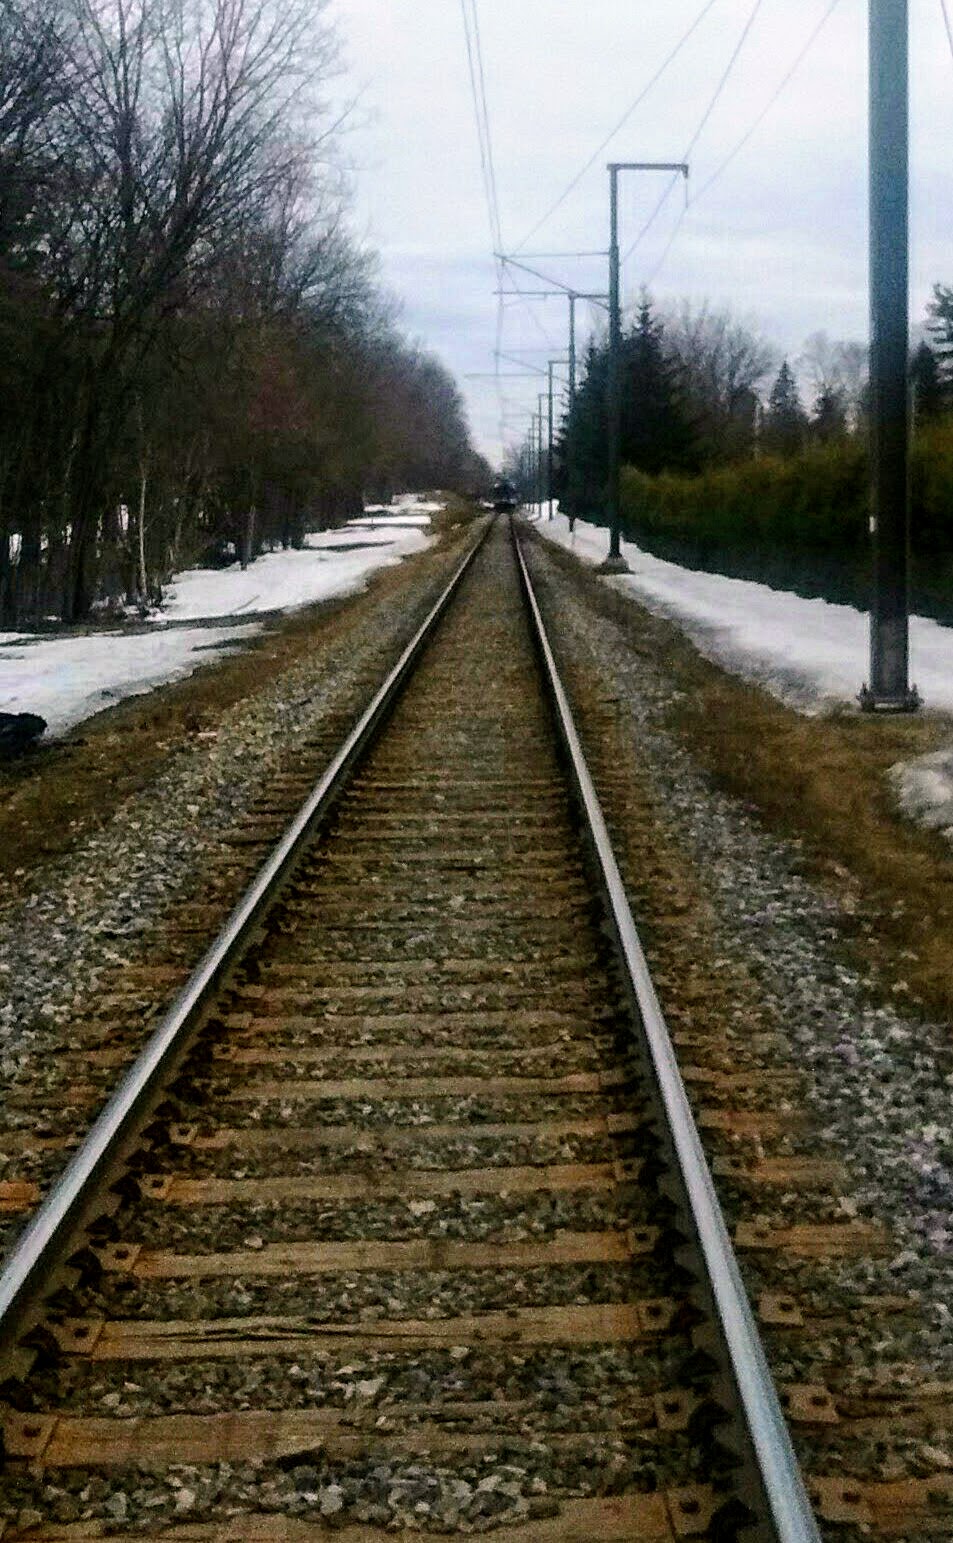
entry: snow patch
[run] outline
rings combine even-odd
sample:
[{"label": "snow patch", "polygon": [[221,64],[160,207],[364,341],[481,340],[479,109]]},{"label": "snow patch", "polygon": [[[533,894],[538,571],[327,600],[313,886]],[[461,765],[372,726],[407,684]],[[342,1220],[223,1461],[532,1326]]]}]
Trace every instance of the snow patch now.
[{"label": "snow patch", "polygon": [[424,529],[431,525],[431,514],[424,512],[394,514],[388,511],[379,514],[371,510],[367,510],[364,518],[350,520],[346,529],[352,530],[397,529],[417,528]]},{"label": "snow patch", "polygon": [[238,564],[225,570],[195,569],[174,576],[163,611],[149,618],[154,625],[141,631],[110,631],[81,636],[40,637],[23,633],[0,633],[0,711],[37,713],[47,720],[50,736],[59,734],[127,696],[145,693],[221,657],[228,647],[260,633],[263,622],[215,627],[168,625],[289,610],[361,590],[372,572],[425,549],[431,540],[417,518],[376,537],[357,526],[309,535],[304,549],[262,555],[243,572]]},{"label": "snow patch", "polygon": [[162,611],[151,618],[156,624],[295,609],[360,590],[373,570],[396,564],[408,555],[425,549],[430,540],[419,528],[393,530],[385,541],[354,541],[361,533],[354,525],[309,536],[303,549],[262,554],[244,571],[237,563],[226,569],[194,569],[175,575],[166,593]]},{"label": "snow patch", "polygon": [[432,514],[441,512],[446,508],[446,504],[418,493],[405,493],[394,496],[390,505],[365,505],[365,513],[404,514]]},{"label": "snow patch", "polygon": [[900,762],[891,767],[888,774],[899,806],[903,814],[926,829],[941,830],[953,839],[953,747],[919,756],[908,762]]},{"label": "snow patch", "polygon": [[144,693],[163,683],[189,675],[201,665],[221,657],[227,647],[258,633],[258,626],[184,629],[137,634],[109,633],[47,639],[21,637],[17,647],[0,653],[0,708],[5,711],[37,713],[46,719],[50,735],[61,734],[77,723],[128,696]]},{"label": "snow patch", "polygon": [[[743,678],[756,682],[791,707],[807,715],[856,703],[858,691],[869,676],[869,615],[853,607],[805,597],[750,581],[692,570],[655,557],[628,541],[621,548],[633,572],[605,580],[655,613],[676,622],[705,656]],[[925,617],[912,617],[910,631],[912,674],[929,709],[953,711],[953,630]],[[588,564],[599,565],[607,555],[608,531],[578,519],[571,533],[567,516],[558,513],[550,522],[545,507],[532,511],[540,534],[567,549]]]}]

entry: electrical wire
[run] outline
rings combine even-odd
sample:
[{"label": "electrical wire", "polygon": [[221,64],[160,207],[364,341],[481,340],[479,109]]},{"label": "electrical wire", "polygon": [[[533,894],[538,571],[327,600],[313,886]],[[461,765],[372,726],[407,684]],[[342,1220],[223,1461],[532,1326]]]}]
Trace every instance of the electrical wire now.
[{"label": "electrical wire", "polygon": [[613,128],[547,211],[527,233],[514,249],[514,253],[521,251],[532,238],[562,205],[611,142],[622,129],[681,52],[718,0],[707,0],[698,14]]},{"label": "electrical wire", "polygon": [[468,0],[459,0],[463,23],[472,101],[476,126],[481,172],[489,222],[492,247],[495,252],[501,251],[501,246],[498,203],[495,190],[495,175],[489,136],[488,116],[486,110],[485,97],[481,100],[475,50],[475,41],[471,31],[471,22],[467,7]]},{"label": "electrical wire", "polygon": [[[489,118],[484,61],[477,0],[470,0],[472,17],[475,52],[478,70],[479,90],[487,154],[495,231],[495,254],[503,252],[503,243],[498,194]],[[497,375],[499,375],[499,353],[502,346],[504,322],[504,300],[502,294],[498,296],[494,350]],[[502,289],[504,272],[501,258],[495,255],[497,279],[497,288]],[[504,421],[501,390],[498,379],[497,387],[500,415],[500,438],[504,438]]]},{"label": "electrical wire", "polygon": [[[501,291],[503,283],[503,267],[499,255],[503,248],[499,202],[486,89],[486,75],[476,0],[464,0],[460,0],[472,102],[476,127],[481,171],[496,271],[497,289]],[[495,372],[499,376],[499,359],[502,343],[504,320],[504,299],[499,295],[496,311],[494,358]],[[504,426],[501,387],[497,378],[497,392],[500,438],[504,437]]]},{"label": "electrical wire", "polygon": [[[647,285],[651,285],[667,259],[687,215],[719,179],[749,142],[793,79],[828,21],[839,4],[841,0],[831,0],[813,28],[808,38],[767,102],[749,127],[694,195],[689,197],[672,230],[661,254],[646,280]],[[946,0],[939,0],[945,12]],[[951,51],[953,51],[953,35],[951,35]]]},{"label": "electrical wire", "polygon": [[[543,324],[529,296],[524,296],[522,304],[537,330],[544,339],[550,352],[557,352],[557,346]],[[506,271],[517,292],[522,293],[518,278],[508,267]]]},{"label": "electrical wire", "polygon": [[[794,77],[841,0],[830,0],[828,6],[815,25],[810,35],[787,72],[779,83],[771,97],[759,113],[749,128],[734,146],[689,202],[694,203],[703,197],[745,147]],[[946,0],[940,0],[945,11]]]},{"label": "electrical wire", "polygon": [[502,252],[502,236],[498,194],[487,101],[486,82],[477,0],[470,0],[475,51],[479,84],[479,94],[484,128],[496,238],[497,244],[494,250]]},{"label": "electrical wire", "polygon": [[953,28],[947,3],[947,0],[940,0],[940,4],[944,23],[951,54],[953,57]]},{"label": "electrical wire", "polygon": [[[765,0],[755,0],[737,42],[712,96],[681,158],[683,162],[688,163],[691,155],[709,122],[725,90]],[[676,173],[670,181],[655,207],[621,260],[626,263],[653,226],[668,201],[680,175]]]},{"label": "electrical wire", "polygon": [[[471,87],[485,193],[497,274],[497,288],[502,291],[504,278],[502,257],[503,242],[487,95],[485,70],[477,0],[461,0],[461,13],[463,19]],[[504,298],[502,292],[498,297],[494,354],[495,372],[499,378],[505,315]],[[552,353],[557,347],[538,316],[530,298],[526,297],[520,302]],[[503,438],[504,419],[500,384],[497,378],[500,437]],[[520,284],[513,278],[514,287],[519,290]]]}]

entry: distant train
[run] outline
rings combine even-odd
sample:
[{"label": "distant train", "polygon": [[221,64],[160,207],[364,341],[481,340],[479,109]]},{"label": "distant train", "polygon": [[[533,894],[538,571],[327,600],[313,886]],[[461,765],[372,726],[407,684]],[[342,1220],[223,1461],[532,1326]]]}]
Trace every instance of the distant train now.
[{"label": "distant train", "polygon": [[512,482],[502,477],[494,483],[492,494],[493,509],[498,512],[513,512],[519,507],[519,498],[516,488]]}]

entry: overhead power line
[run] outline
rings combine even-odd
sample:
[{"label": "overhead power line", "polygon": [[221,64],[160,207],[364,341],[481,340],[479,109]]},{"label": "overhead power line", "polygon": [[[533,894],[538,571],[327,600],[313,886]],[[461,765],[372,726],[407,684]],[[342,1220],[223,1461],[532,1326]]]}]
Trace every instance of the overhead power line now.
[{"label": "overhead power line", "polygon": [[[502,243],[502,234],[498,194],[490,128],[486,86],[486,80],[477,0],[470,0],[472,12],[473,32],[479,83],[479,98],[481,104],[489,172],[495,235],[496,241]],[[494,350],[496,355],[502,344],[504,321],[504,305],[501,297],[497,306]],[[501,386],[497,382],[497,390],[500,413],[500,438],[504,437],[505,419],[504,400]],[[497,262],[497,278],[502,283],[502,266]],[[498,359],[495,366],[499,369]],[[494,251],[501,249],[495,246]]]},{"label": "overhead power line", "polygon": [[[491,247],[495,255],[503,246],[499,201],[487,98],[486,81],[477,0],[460,0],[470,83],[483,184],[491,236]],[[497,302],[494,352],[498,355],[502,342],[504,319],[503,301]],[[504,426],[502,392],[498,384],[497,391],[500,419],[499,426],[502,439]],[[502,283],[502,264],[495,258],[498,286]]]},{"label": "overhead power line", "polygon": [[472,101],[476,126],[481,170],[493,251],[500,251],[502,244],[496,183],[485,91],[485,78],[481,57],[478,53],[479,36],[468,8],[476,0],[459,0],[464,31]]},{"label": "overhead power line", "polygon": [[[841,0],[830,0],[792,64],[780,81],[769,99],[748,128],[695,194],[689,197],[677,220],[660,256],[648,277],[647,284],[652,283],[666,260],[688,213],[708,192],[747,145],[793,79],[828,21],[839,4]],[[941,0],[941,4],[945,10],[946,0]],[[953,50],[953,36],[951,36],[951,50]]]},{"label": "overhead power line", "polygon": [[546,223],[561,206],[635,112],[680,53],[718,0],[706,0],[698,14],[614,127],[546,212],[513,250],[518,253]]},{"label": "overhead power line", "polygon": [[[523,296],[522,301],[522,307],[526,310],[536,329],[544,339],[549,350],[555,350],[556,345],[539,317],[537,310],[529,296]],[[511,272],[510,279],[516,291],[522,294],[518,280]],[[503,297],[501,296],[499,305],[503,306]]]},{"label": "overhead power line", "polygon": [[[504,249],[488,102],[485,69],[477,0],[461,0],[461,12],[464,28],[472,99],[476,124],[481,167],[499,288],[503,288],[503,264],[500,255]],[[494,357],[498,371],[502,347],[505,316],[505,298],[500,293],[497,300]],[[520,302],[550,351],[555,347],[552,338],[543,325],[528,297]],[[500,413],[500,431],[503,438],[504,420],[502,386],[497,385]],[[518,291],[520,287],[514,280],[514,286]]]},{"label": "overhead power line", "polygon": [[940,0],[940,4],[946,32],[951,54],[953,57],[953,28],[947,3],[947,0]]},{"label": "overhead power line", "polygon": [[[719,164],[689,202],[693,204],[703,197],[745,147],[784,92],[812,48],[820,33],[841,1],[831,0],[826,9],[819,19],[790,67],[767,102],[748,129]],[[940,0],[945,10],[946,0]]]},{"label": "overhead power line", "polygon": [[494,231],[496,240],[502,241],[498,194],[487,101],[486,82],[477,0],[470,0],[475,51],[479,83],[479,96],[483,120],[495,227]]},{"label": "overhead power line", "polygon": [[[755,0],[753,5],[727,64],[682,157],[683,162],[688,163],[695,148],[710,120],[725,90],[765,0]],[[679,179],[676,173],[667,185],[650,215],[623,257],[623,264],[627,262],[652,227],[665,206]]]}]

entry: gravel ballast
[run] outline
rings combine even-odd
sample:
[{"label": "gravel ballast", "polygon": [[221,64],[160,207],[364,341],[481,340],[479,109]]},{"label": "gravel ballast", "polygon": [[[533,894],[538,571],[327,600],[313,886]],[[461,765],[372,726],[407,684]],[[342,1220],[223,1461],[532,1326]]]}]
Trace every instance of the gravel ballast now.
[{"label": "gravel ballast", "polygon": [[[643,781],[665,837],[687,859],[712,928],[710,973],[716,981],[735,971],[752,986],[758,1022],[742,1012],[729,1028],[746,1057],[755,1032],[775,1054],[759,1055],[760,1065],[801,1070],[805,1080],[788,1112],[806,1112],[813,1141],[798,1137],[798,1146],[843,1161],[849,1176],[837,1201],[840,1215],[885,1224],[890,1240],[885,1258],[792,1266],[785,1289],[810,1295],[820,1274],[829,1296],[842,1312],[860,1292],[896,1293],[909,1299],[915,1312],[850,1330],[837,1350],[842,1363],[866,1376],[906,1363],[925,1377],[953,1372],[953,1118],[953,1042],[948,1024],[919,1022],[901,1011],[904,981],[885,982],[867,976],[848,958],[844,941],[846,916],[838,900],[807,881],[800,843],[777,839],[760,824],[755,811],[719,791],[664,722],[678,694],[659,654],[639,638],[638,606],[624,622],[604,611],[593,595],[594,580],[534,541],[529,546],[530,561],[559,655],[584,720],[586,695],[597,702],[596,719],[611,718],[620,739],[630,744],[634,775]],[[789,1222],[811,1209],[811,1198],[781,1190],[758,1219]],[[692,1002],[679,1001],[678,980],[657,979],[665,1010],[679,1021],[691,1021]],[[656,932],[664,942],[665,921],[649,917],[645,938],[651,960]],[[746,1255],[745,1266],[754,1291],[762,1284],[761,1266]]]},{"label": "gravel ballast", "polygon": [[[176,1516],[196,1523],[249,1509],[423,1531],[481,1531],[551,1511],[569,1498],[724,1479],[704,1418],[662,1442],[666,1399],[687,1383],[706,1406],[708,1364],[689,1354],[698,1314],[686,1295],[685,1229],[659,1194],[647,1080],[633,1067],[614,971],[597,917],[576,915],[580,863],[570,806],[541,818],[531,798],[547,727],[530,659],[518,666],[529,687],[519,721],[502,689],[515,656],[474,641],[476,611],[501,623],[500,590],[476,591],[421,671],[423,697],[408,696],[360,776],[372,814],[341,812],[338,839],[297,877],[215,1010],[159,1121],[116,1216],[98,1235],[126,1246],[88,1262],[51,1314],[106,1319],[73,1355],[43,1357],[15,1397],[81,1415],[280,1411],[281,1407],[343,1409],[359,1428],[278,1457],[274,1447],[240,1448],[130,1446],[90,1452],[81,1471],[75,1445],[11,1472],[5,1511],[22,1530],[41,1518],[82,1519],[137,1533]],[[945,1173],[914,1161],[924,1118],[936,1119],[949,1072],[929,1038],[849,962],[839,903],[804,878],[804,851],[771,838],[750,809],[717,792],[667,718],[679,689],[633,618],[620,620],[596,605],[597,584],[537,547],[531,556],[654,973],[753,1295],[792,1296],[806,1327],[766,1332],[772,1366],[781,1383],[820,1383],[849,1406],[831,1430],[802,1419],[795,1440],[812,1479],[835,1472],[854,1481],[939,1475],[953,1465],[949,1431],[855,1424],[858,1390],[890,1391],[950,1377],[947,1253],[934,1219],[946,1202]],[[522,1128],[532,1118],[627,1135],[608,1185],[578,1174],[502,1185],[497,1177],[429,1189],[397,1153],[418,1128],[444,1170],[438,1139],[479,1150],[481,1126]],[[544,1071],[526,1022],[513,1034],[479,1014],[471,1043],[444,1017],[431,1045],[402,995],[493,974],[503,956],[522,995],[534,979],[575,979],[578,1001],[603,972],[602,1036],[585,1010]],[[425,789],[443,755],[461,792],[485,778],[486,853],[458,817],[434,820],[433,839],[386,804],[391,783]],[[286,1135],[288,1180],[298,1146],[354,1150],[361,1185],[294,1188],[284,1199],[247,1184],[243,1150],[268,1163]],[[471,1446],[443,1445],[416,1422],[468,1394],[480,1405]],[[95,1064],[63,1068],[78,1119],[116,1067],[111,1044]],[[499,900],[486,910],[451,909],[458,869],[483,883],[498,868]],[[382,1044],[348,1037],[358,1001],[388,1004]],[[10,1117],[22,1130],[32,1084],[52,1103],[63,1090],[33,1062]],[[368,1190],[362,1150],[394,1147],[390,1183]],[[558,1086],[565,1064],[588,1069],[601,1037],[617,1045],[604,1072]],[[611,1342],[625,1316],[601,1308],[628,1298],[646,1345]],[[520,1341],[521,1314],[557,1302],[560,1316],[532,1324],[555,1342]],[[228,1184],[188,1189],[192,1150]],[[506,1321],[431,1330],[431,1321],[478,1315],[491,1303]],[[415,888],[420,870],[449,876],[432,909]],[[43,1024],[49,1047],[70,1033],[55,1007]],[[807,1248],[769,1236],[790,1226],[816,1235]],[[519,873],[529,902],[504,928]],[[509,800],[520,813],[511,830],[492,819]],[[502,560],[502,529],[488,548],[487,570]],[[119,946],[141,946],[151,930],[130,928]],[[257,1056],[223,1057],[229,1035]],[[324,1014],[326,991],[340,992],[343,1012]],[[485,1053],[495,1030],[506,1053],[496,1062]],[[293,1043],[281,1042],[286,1012],[297,1020]],[[643,1402],[644,1434],[623,1412]],[[531,1399],[532,1419],[502,1404]],[[550,910],[549,875],[564,898]],[[404,1053],[392,1035],[403,1010]],[[505,1270],[486,1287],[494,1256]]]},{"label": "gravel ballast", "polygon": [[[103,994],[122,988],[125,968],[149,960],[176,905],[195,899],[228,850],[227,836],[296,757],[319,775],[324,759],[308,742],[357,713],[435,599],[472,536],[455,533],[439,551],[408,562],[378,596],[373,589],[348,604],[353,623],[324,632],[320,615],[315,624],[313,649],[290,670],[223,714],[213,728],[176,746],[164,771],[144,790],[122,802],[100,828],[36,875],[23,875],[24,893],[0,904],[0,1071],[7,1094],[0,1117],[0,1130],[34,1128],[44,1117],[58,1133],[81,1133],[117,1075],[116,1069],[86,1068],[58,1058],[63,1049],[78,1044],[71,1026],[97,1014]],[[146,1013],[134,1014],[123,1023],[131,1055],[147,1033]],[[81,1080],[103,1090],[84,1102],[64,1095],[64,1085]],[[206,940],[197,935],[184,946],[186,967],[198,960]],[[226,901],[236,901],[247,880],[237,870]],[[62,1164],[62,1154],[53,1152],[44,1168],[48,1178]],[[5,1226],[7,1239],[20,1228],[19,1219]]]}]

